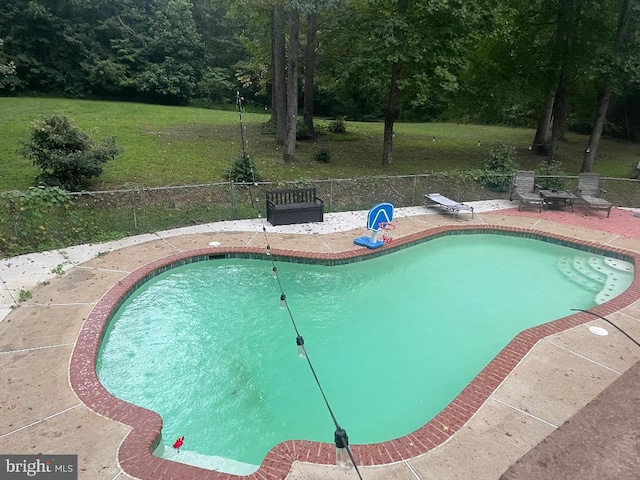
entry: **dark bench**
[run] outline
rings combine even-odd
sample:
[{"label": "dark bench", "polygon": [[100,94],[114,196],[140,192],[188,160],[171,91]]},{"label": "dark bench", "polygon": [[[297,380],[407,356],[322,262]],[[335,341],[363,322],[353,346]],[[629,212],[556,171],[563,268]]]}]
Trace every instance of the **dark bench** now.
[{"label": "dark bench", "polygon": [[317,197],[315,188],[299,188],[297,189],[288,189],[268,191],[266,193],[267,220],[273,225],[284,225],[309,222],[323,222],[324,205],[323,201]]}]

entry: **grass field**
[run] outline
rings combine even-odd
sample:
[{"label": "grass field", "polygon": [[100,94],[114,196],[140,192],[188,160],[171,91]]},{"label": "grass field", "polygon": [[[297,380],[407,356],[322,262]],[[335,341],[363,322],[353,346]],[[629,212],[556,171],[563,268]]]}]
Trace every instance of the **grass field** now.
[{"label": "grass field", "polygon": [[[224,172],[230,166],[232,158],[241,153],[239,113],[195,108],[158,106],[132,103],[36,98],[0,98],[0,190],[23,190],[34,184],[37,171],[28,161],[17,154],[21,140],[28,136],[31,123],[46,115],[61,114],[69,116],[76,125],[98,140],[106,136],[115,136],[118,144],[124,148],[124,154],[108,164],[102,176],[94,185],[95,190],[207,183],[226,180]],[[542,159],[529,154],[528,147],[535,132],[531,129],[440,123],[396,123],[393,166],[381,166],[383,123],[347,122],[347,135],[325,134],[316,139],[298,142],[296,165],[287,165],[282,161],[282,149],[262,125],[269,119],[267,114],[243,113],[243,120],[246,130],[247,150],[256,161],[258,171],[265,180],[283,180],[345,178],[375,175],[415,174],[482,167],[491,144],[499,142],[511,144],[518,148],[520,168],[533,170]],[[594,170],[605,176],[628,178],[640,158],[640,145],[618,140],[604,139]],[[558,156],[568,173],[575,174],[579,171],[587,137],[569,133],[566,141],[561,144]],[[326,164],[317,162],[312,158],[322,148],[330,151],[331,161]],[[316,125],[327,124],[322,119]]]}]

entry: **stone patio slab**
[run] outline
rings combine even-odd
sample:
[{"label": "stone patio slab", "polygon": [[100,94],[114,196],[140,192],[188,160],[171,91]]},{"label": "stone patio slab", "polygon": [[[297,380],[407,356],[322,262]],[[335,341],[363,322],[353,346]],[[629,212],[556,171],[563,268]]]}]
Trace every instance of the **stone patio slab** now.
[{"label": "stone patio slab", "polygon": [[56,413],[80,403],[78,399],[71,390],[68,383],[68,365],[71,354],[72,346],[59,347],[36,350],[4,353],[0,354],[0,422],[0,435],[4,435]]},{"label": "stone patio slab", "polygon": [[408,461],[421,480],[495,480],[507,467],[554,430],[551,426],[506,406],[490,398],[479,412],[453,437],[445,444],[421,456]]},{"label": "stone patio slab", "polygon": [[[329,466],[317,465],[300,462],[295,462],[290,472],[287,477],[287,480],[350,480],[358,477],[356,473],[353,469],[345,471],[335,466]],[[370,480],[417,480],[409,467],[404,461],[400,463],[385,466],[369,467],[358,467],[363,479]]]},{"label": "stone patio slab", "polygon": [[106,479],[111,480],[116,478],[124,480],[130,477],[122,473],[115,460],[115,453],[122,439],[129,430],[124,426],[106,419],[95,414],[83,406],[78,406],[29,428],[23,430],[1,440],[2,444],[2,452],[6,454],[71,454],[78,455],[78,477],[95,480]]},{"label": "stone patio slab", "polygon": [[161,240],[155,240],[142,244],[138,244],[130,247],[109,252],[83,264],[85,267],[98,269],[124,271],[130,272],[141,266],[158,259],[176,253],[176,249],[166,242]]},{"label": "stone patio slab", "polygon": [[600,394],[583,409],[508,469],[499,480],[538,480],[542,479],[565,480],[635,480],[640,478],[640,416],[637,409],[640,404],[640,363],[636,363],[625,375],[620,377],[607,389]]},{"label": "stone patio slab", "polygon": [[[556,334],[545,339],[544,341],[561,347],[581,355],[586,358],[620,373],[628,369],[640,359],[640,349],[631,342],[624,338],[623,334],[602,319],[576,327],[570,330]],[[640,322],[613,314],[609,315],[609,319],[629,333],[634,334],[640,337]],[[609,335],[603,336],[596,335],[589,330],[592,325],[609,331]]]},{"label": "stone patio slab", "polygon": [[33,297],[24,303],[34,305],[92,303],[98,299],[116,283],[127,274],[123,271],[110,271],[83,267],[74,267],[63,274],[52,279],[47,284],[33,290]]},{"label": "stone patio slab", "polygon": [[541,340],[523,360],[518,367],[494,393],[493,398],[519,409],[556,426],[560,425],[619,376],[615,373],[586,359]]},{"label": "stone patio slab", "polygon": [[75,341],[79,331],[85,319],[93,307],[93,303],[84,305],[66,305],[45,307],[35,306],[22,306],[12,312],[4,322],[0,323],[0,352],[6,352],[16,350],[44,347],[52,345],[72,345]]}]

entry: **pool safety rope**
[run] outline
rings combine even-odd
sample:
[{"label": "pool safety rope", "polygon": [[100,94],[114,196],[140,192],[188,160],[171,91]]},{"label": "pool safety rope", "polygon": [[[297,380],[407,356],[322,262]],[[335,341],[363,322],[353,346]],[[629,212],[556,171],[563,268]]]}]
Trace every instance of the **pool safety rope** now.
[{"label": "pool safety rope", "polygon": [[[286,295],[279,277],[275,261],[272,255],[266,228],[263,224],[263,231],[266,243],[266,254],[271,261],[273,274],[277,281],[280,291],[280,304],[281,308],[286,309],[291,320],[296,336],[296,342],[299,356],[305,358],[335,426],[334,440],[336,447],[336,465],[344,469],[354,468],[360,480],[362,480],[362,477],[357,466],[350,447],[349,446],[347,433],[339,424],[325,394],[315,370],[310,359],[304,343],[304,340],[298,329],[297,325],[286,299]],[[236,97],[236,101],[239,117],[241,139],[243,160],[245,160],[247,155],[246,150],[247,143],[245,137],[245,129],[242,117],[243,110],[242,103],[244,99],[238,90]],[[262,217],[260,210],[256,208],[253,199],[253,192],[251,192],[251,185],[249,185],[249,195],[251,200],[252,208],[257,209],[258,218]],[[253,186],[257,186],[256,174],[252,163],[248,161],[251,171]],[[184,437],[177,440],[175,446],[179,440],[181,447]],[[395,226],[390,225],[389,233]]]},{"label": "pool safety rope", "polygon": [[277,281],[280,291],[280,307],[287,310],[289,316],[296,335],[296,344],[298,348],[298,352],[301,357],[305,358],[316,383],[336,429],[334,435],[334,440],[336,447],[336,463],[340,468],[345,469],[354,468],[360,480],[363,480],[350,448],[346,431],[340,426],[327,398],[309,356],[302,336],[300,333],[288,303],[278,272],[273,255],[272,255],[266,228],[263,224],[263,231],[266,243],[266,254],[271,261],[273,274]]}]

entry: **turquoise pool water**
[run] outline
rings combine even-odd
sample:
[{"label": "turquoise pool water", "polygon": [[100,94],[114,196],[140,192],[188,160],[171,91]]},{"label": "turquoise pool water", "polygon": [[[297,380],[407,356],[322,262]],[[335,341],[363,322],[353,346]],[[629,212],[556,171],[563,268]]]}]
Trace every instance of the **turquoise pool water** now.
[{"label": "turquoise pool water", "polygon": [[[374,259],[333,267],[278,262],[278,270],[288,301],[327,396],[340,423],[347,429],[351,443],[373,443],[402,436],[420,427],[442,410],[519,331],[571,314],[570,308],[590,308],[615,276],[617,292],[632,280],[632,269],[615,265],[603,271],[604,257],[540,241],[509,236],[476,234],[442,237]],[[114,396],[158,412],[164,420],[163,441],[159,454],[185,462],[235,473],[249,473],[257,468],[270,448],[290,438],[332,442],[334,427],[305,361],[297,356],[294,333],[287,311],[279,309],[280,292],[268,261],[232,259],[200,262],[169,270],[144,284],[129,297],[111,321],[101,345],[97,367],[100,380]],[[578,281],[570,265],[598,264],[605,283]],[[171,450],[174,439],[186,436],[180,455]]]}]

